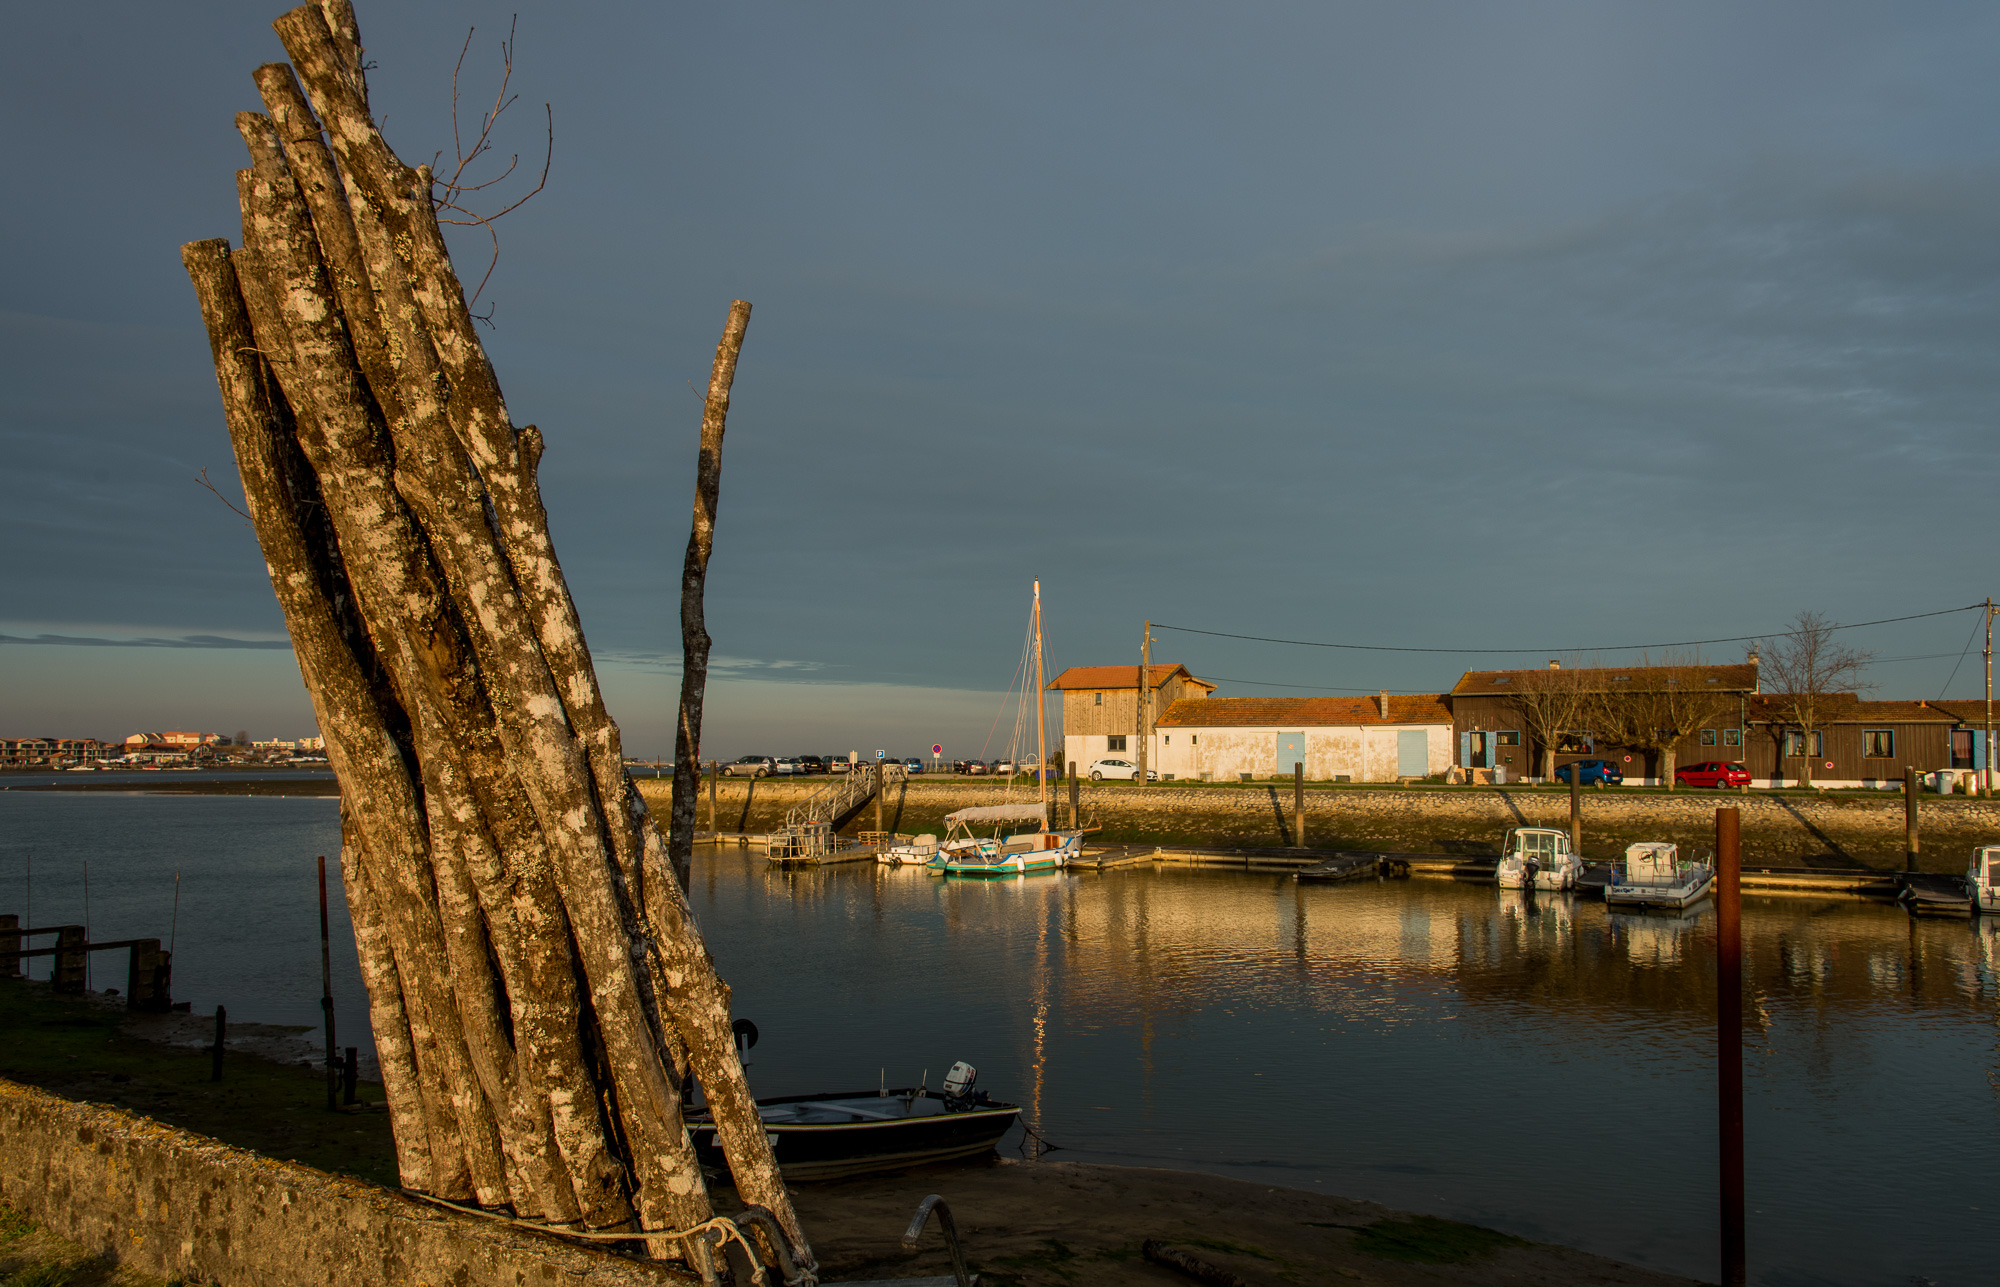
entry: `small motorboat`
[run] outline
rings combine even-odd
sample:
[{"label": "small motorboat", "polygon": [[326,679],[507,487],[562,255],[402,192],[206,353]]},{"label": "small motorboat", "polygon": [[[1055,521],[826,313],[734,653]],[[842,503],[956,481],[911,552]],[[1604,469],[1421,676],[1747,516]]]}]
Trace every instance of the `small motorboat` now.
[{"label": "small motorboat", "polygon": [[1979,908],[1979,887],[1973,878],[1978,866],[1978,858],[1975,854],[1974,868],[1966,878],[1943,874],[1925,873],[1908,873],[1901,877],[1902,886],[1897,898],[1912,915],[1937,915],[1959,917],[1972,917]]},{"label": "small motorboat", "polygon": [[1508,830],[1503,845],[1503,854],[1496,869],[1496,879],[1502,889],[1530,888],[1553,891],[1574,889],[1585,865],[1571,850],[1569,832],[1554,828],[1518,827]]},{"label": "small motorboat", "polygon": [[893,845],[878,851],[877,863],[889,865],[924,865],[937,855],[940,846],[938,837],[932,833],[926,833],[915,837],[907,843]]},{"label": "small motorboat", "polygon": [[1675,844],[1667,842],[1639,842],[1627,847],[1623,861],[1615,866],[1603,891],[1606,904],[1679,909],[1686,907],[1709,895],[1716,877],[1712,861],[1681,859]]},{"label": "small motorboat", "polygon": [[[758,1099],[758,1108],[780,1170],[786,1181],[825,1180],[969,1157],[990,1151],[1020,1115],[1020,1106],[994,1101],[973,1088],[977,1070],[962,1061],[953,1065],[940,1094],[923,1088],[834,1093]],[[702,1167],[723,1174],[728,1170],[714,1124],[703,1109],[687,1116],[687,1127]]]}]

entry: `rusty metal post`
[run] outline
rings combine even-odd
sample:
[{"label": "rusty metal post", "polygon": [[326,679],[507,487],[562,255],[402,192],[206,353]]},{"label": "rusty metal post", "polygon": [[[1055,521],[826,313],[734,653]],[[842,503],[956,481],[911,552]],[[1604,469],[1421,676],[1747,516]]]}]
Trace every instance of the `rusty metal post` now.
[{"label": "rusty metal post", "polygon": [[1068,763],[1069,809],[1069,830],[1078,829],[1078,815],[1079,787],[1076,762],[1072,761]]},{"label": "rusty metal post", "polygon": [[1746,1279],[1742,1035],[1743,985],[1740,907],[1740,810],[1732,807],[1715,811],[1718,970],[1718,1107],[1723,1287],[1744,1287]]},{"label": "rusty metal post", "polygon": [[1906,766],[1905,777],[1906,871],[1917,872],[1920,846],[1917,771],[1914,766]]},{"label": "rusty metal post", "polygon": [[62,926],[58,932],[57,951],[54,957],[54,966],[51,977],[52,991],[57,993],[80,994],[87,990],[86,973],[88,954],[84,949],[87,943],[87,932],[83,926]]},{"label": "rusty metal post", "polygon": [[0,978],[19,978],[22,973],[21,965],[22,959],[17,955],[9,955],[21,951],[20,922],[17,914],[0,914]]},{"label": "rusty metal post", "polygon": [[1294,763],[1294,805],[1295,823],[1294,827],[1295,845],[1300,848],[1306,847],[1305,813],[1303,761]]},{"label": "rusty metal post", "polygon": [[1580,786],[1581,772],[1574,761],[1571,766],[1569,793],[1570,822],[1569,826],[1572,844],[1572,852],[1581,857],[1581,795]]}]

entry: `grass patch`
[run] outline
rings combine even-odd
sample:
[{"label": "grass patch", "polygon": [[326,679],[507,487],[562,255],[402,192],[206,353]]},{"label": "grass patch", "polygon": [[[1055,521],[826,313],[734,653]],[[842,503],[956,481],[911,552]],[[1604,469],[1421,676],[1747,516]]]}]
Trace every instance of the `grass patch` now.
[{"label": "grass patch", "polygon": [[[74,1100],[108,1104],[269,1156],[392,1186],[399,1182],[387,1112],[327,1113],[324,1074],[308,1068],[279,1064],[232,1050],[226,1055],[222,1082],[210,1082],[211,1060],[207,1051],[169,1047],[132,1038],[119,1031],[127,1011],[103,1000],[57,997],[42,982],[0,981],[0,1031],[9,1035],[0,1052],[0,1076]],[[380,1086],[363,1085],[361,1099],[380,1103]]]},{"label": "grass patch", "polygon": [[1487,1257],[1504,1248],[1529,1245],[1525,1240],[1481,1227],[1425,1216],[1403,1219],[1381,1220],[1358,1230],[1353,1244],[1356,1250],[1377,1258],[1408,1263],[1460,1264]]},{"label": "grass patch", "polygon": [[0,1203],[0,1287],[185,1287],[178,1282],[166,1283],[121,1267],[109,1256],[93,1254],[78,1245],[55,1236],[21,1212]]}]

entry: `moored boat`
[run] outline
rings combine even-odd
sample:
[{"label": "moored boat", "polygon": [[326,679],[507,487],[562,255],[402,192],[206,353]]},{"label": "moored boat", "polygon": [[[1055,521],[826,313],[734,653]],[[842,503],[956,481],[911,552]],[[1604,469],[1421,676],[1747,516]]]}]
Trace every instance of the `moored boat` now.
[{"label": "moored boat", "polygon": [[1496,868],[1496,879],[1502,889],[1532,888],[1551,891],[1573,889],[1583,871],[1583,863],[1571,850],[1569,832],[1556,828],[1518,827],[1508,830],[1503,844],[1503,854]]},{"label": "moored boat", "polygon": [[1963,879],[1953,875],[1929,873],[1908,873],[1903,876],[1898,899],[1914,915],[1936,915],[1966,917],[1974,915],[1979,906],[1978,890],[1970,878]]},{"label": "moored boat", "polygon": [[1966,880],[1973,913],[2000,917],[2000,844],[1976,847],[1969,864]]},{"label": "moored boat", "polygon": [[[943,874],[998,876],[1057,870],[1080,851],[1083,831],[1058,832],[1046,828],[1046,805],[1022,803],[963,808],[946,816],[947,836],[926,865],[931,871]],[[1035,823],[1035,830],[1001,834],[1009,823]],[[991,823],[994,834],[983,837],[974,834],[973,827]]]},{"label": "moored boat", "polygon": [[[1020,1115],[1019,1106],[991,1100],[971,1087],[977,1071],[962,1062],[954,1066],[941,1093],[918,1088],[775,1097],[756,1101],[782,1175],[789,1181],[824,1180],[964,1158],[990,1151]],[[706,1168],[726,1173],[727,1164],[712,1121],[702,1109],[688,1115],[687,1126],[700,1162]]]},{"label": "moored boat", "polygon": [[924,865],[937,855],[939,848],[939,839],[935,834],[927,833],[915,837],[907,843],[892,845],[879,851],[877,855],[877,863],[891,865],[911,864]]},{"label": "moored boat", "polygon": [[1623,861],[1615,866],[1604,889],[1606,904],[1666,908],[1684,908],[1708,896],[1714,883],[1715,873],[1712,862],[1682,859],[1675,844],[1667,842],[1641,842],[1628,846]]}]

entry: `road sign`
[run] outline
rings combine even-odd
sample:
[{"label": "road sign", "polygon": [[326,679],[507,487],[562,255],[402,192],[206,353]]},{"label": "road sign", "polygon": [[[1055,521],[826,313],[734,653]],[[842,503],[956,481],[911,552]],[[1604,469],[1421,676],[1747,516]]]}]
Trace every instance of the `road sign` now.
[{"label": "road sign", "polygon": [[941,756],[942,752],[942,748],[941,744],[933,744],[932,751],[933,756]]},{"label": "road sign", "polygon": [[875,753],[875,758],[881,760],[886,758],[886,752],[879,748]]}]

